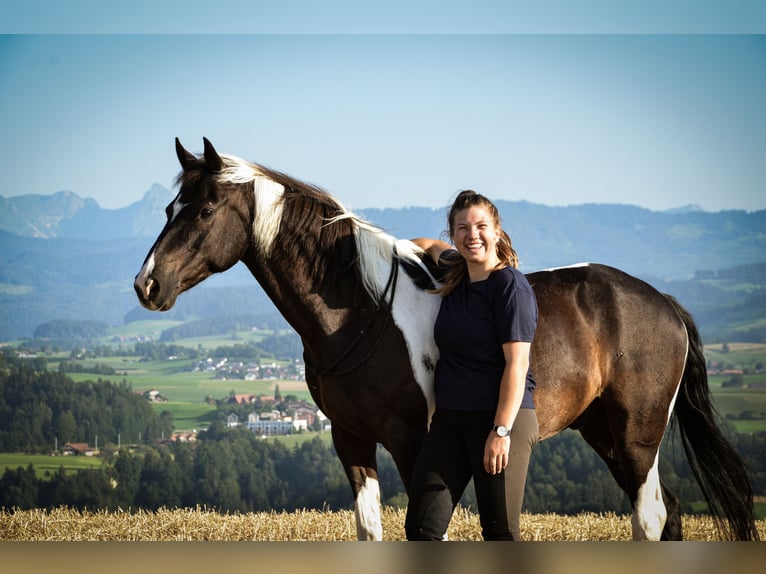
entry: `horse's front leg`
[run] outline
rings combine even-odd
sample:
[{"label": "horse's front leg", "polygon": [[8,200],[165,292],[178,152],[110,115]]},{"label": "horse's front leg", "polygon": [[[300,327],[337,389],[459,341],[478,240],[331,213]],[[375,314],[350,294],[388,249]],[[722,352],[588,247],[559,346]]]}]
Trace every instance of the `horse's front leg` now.
[{"label": "horse's front leg", "polygon": [[333,423],[332,430],[332,435],[335,448],[346,473],[352,488],[355,504],[355,514],[358,540],[382,540],[382,530],[380,500],[380,492],[376,459],[377,442],[358,438]]}]

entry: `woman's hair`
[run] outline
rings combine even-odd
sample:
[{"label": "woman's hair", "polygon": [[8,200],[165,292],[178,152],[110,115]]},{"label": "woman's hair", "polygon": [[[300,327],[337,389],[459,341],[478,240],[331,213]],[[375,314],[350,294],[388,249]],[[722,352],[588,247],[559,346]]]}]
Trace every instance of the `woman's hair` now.
[{"label": "woman's hair", "polygon": [[[503,230],[500,215],[495,205],[486,197],[472,190],[464,190],[459,193],[453,203],[448,214],[448,222],[449,228],[447,232],[451,241],[453,237],[455,228],[455,219],[458,213],[471,207],[477,206],[485,208],[493,219],[493,223],[499,230],[498,241],[496,245],[496,252],[499,260],[498,269],[505,266],[518,267],[518,258],[508,234]],[[442,285],[437,291],[444,297],[455,289],[463,279],[467,271],[467,265],[463,257],[456,257],[445,262],[451,267],[446,276]]]}]

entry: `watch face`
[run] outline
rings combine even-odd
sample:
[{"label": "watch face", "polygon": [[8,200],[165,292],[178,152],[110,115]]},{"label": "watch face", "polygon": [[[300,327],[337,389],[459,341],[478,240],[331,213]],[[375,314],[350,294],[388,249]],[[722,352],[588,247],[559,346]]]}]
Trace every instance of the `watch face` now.
[{"label": "watch face", "polygon": [[506,426],[501,425],[499,425],[495,427],[496,432],[500,437],[504,437],[508,435],[509,431]]}]

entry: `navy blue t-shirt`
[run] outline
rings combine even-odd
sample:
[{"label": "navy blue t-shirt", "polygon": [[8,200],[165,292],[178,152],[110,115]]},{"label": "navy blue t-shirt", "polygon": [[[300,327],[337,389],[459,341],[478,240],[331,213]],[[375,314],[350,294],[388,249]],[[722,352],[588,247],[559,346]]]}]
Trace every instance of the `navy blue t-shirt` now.
[{"label": "navy blue t-shirt", "polygon": [[[498,404],[500,383],[505,366],[502,344],[515,341],[532,342],[537,324],[537,305],[535,295],[524,274],[513,268],[508,267],[492,272],[486,280],[471,283],[467,275],[458,287],[442,299],[434,330],[435,341],[440,351],[435,377],[436,407],[453,410],[495,410]],[[536,384],[530,368],[527,374],[525,391],[521,408],[534,408],[532,393]]]}]

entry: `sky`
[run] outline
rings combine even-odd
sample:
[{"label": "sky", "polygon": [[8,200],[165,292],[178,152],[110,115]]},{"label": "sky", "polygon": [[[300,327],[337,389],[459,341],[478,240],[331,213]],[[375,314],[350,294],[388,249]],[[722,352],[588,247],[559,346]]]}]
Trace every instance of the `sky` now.
[{"label": "sky", "polygon": [[[667,3],[678,11],[653,20],[629,13],[587,22],[564,1],[542,2],[560,7],[544,20],[507,11],[509,3],[477,2],[482,9],[429,11],[415,3],[397,13],[360,7],[338,20],[316,10],[303,10],[295,21],[269,3],[215,2],[216,14],[174,1],[158,3],[73,0],[62,13],[60,2],[30,1],[0,3],[0,193],[4,197],[72,191],[113,210],[138,201],[155,182],[171,189],[179,168],[174,149],[175,136],[192,152],[201,152],[203,135],[221,152],[238,156],[324,187],[351,209],[447,205],[459,189],[472,188],[492,198],[560,206],[590,203],[622,203],[660,210],[695,204],[709,211],[766,209],[766,6],[752,2],[728,2],[740,11],[702,17],[711,1]],[[151,18],[137,16],[142,3],[155,8]],[[327,2],[331,10],[345,2]]]}]

